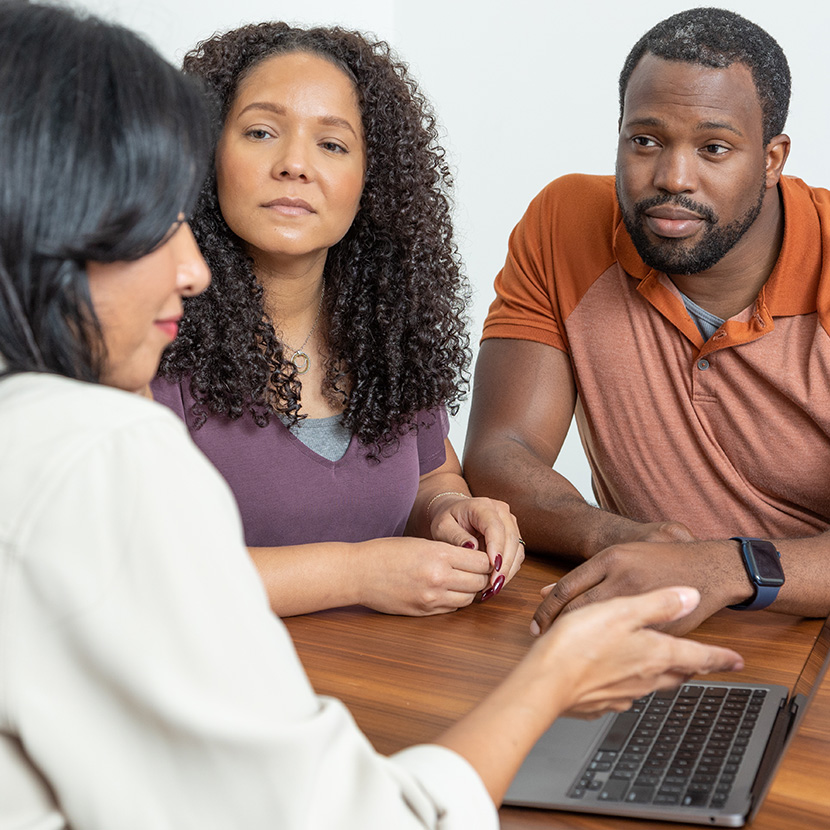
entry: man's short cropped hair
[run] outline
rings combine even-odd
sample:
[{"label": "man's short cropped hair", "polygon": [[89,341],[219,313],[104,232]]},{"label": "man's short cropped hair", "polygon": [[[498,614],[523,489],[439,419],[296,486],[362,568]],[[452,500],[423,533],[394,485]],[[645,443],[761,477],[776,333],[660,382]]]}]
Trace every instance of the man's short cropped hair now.
[{"label": "man's short cropped hair", "polygon": [[667,60],[686,62],[714,68],[724,68],[736,63],[742,63],[750,70],[762,109],[764,144],[784,130],[789,106],[791,83],[788,62],[779,44],[762,28],[734,12],[716,8],[695,8],[671,16],[656,25],[640,38],[626,58],[619,80],[620,114],[622,119],[625,94],[631,74],[644,54],[649,53]]}]

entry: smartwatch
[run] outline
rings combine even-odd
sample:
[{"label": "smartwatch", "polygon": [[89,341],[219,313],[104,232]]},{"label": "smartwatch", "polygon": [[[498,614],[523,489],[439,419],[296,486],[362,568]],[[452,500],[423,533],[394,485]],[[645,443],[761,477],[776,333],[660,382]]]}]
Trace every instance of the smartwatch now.
[{"label": "smartwatch", "polygon": [[770,605],[776,598],[781,587],[785,581],[784,573],[780,562],[780,553],[771,542],[756,538],[739,536],[730,538],[740,543],[742,559],[750,581],[755,588],[754,596],[742,603],[728,607],[735,610],[760,610]]}]

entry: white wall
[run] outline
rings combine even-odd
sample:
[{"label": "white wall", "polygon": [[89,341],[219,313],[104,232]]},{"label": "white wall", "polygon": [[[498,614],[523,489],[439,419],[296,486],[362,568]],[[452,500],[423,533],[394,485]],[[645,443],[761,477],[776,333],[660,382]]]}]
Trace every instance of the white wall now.
[{"label": "white wall", "polygon": [[[321,0],[83,0],[77,4],[143,32],[165,56],[178,63],[184,51],[212,33],[246,22],[280,18],[293,22],[339,24],[372,32],[389,41],[409,64],[433,103],[446,132],[445,144],[456,172],[456,226],[459,243],[476,295],[472,313],[474,334],[478,335],[492,295],[492,281],[504,260],[507,237],[531,198],[551,179],[568,172],[613,173],[618,111],[616,81],[625,56],[638,37],[660,19],[682,9],[711,3],[668,0],[656,5],[605,0],[578,3],[555,0],[516,0],[484,4],[471,0],[352,0],[348,3]],[[725,6],[762,25],[780,42],[791,64],[794,93],[787,130],[794,142],[786,171],[816,185],[830,185],[830,56],[826,45],[830,36],[830,4],[807,0],[789,0],[785,8],[771,0],[733,0]],[[556,465],[588,496],[591,479],[574,430]],[[467,403],[453,424],[451,435],[457,450],[462,448],[468,412]]]}]

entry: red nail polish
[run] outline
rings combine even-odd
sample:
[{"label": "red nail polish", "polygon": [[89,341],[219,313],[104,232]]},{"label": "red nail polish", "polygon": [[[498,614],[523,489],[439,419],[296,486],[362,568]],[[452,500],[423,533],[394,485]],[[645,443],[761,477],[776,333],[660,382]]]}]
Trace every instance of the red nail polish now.
[{"label": "red nail polish", "polygon": [[462,547],[469,549],[476,549],[476,546],[474,542],[470,540],[466,540],[462,545]]},{"label": "red nail polish", "polygon": [[505,582],[505,577],[501,574],[496,580],[494,584],[482,593],[481,600],[483,602],[497,595],[502,588]]},{"label": "red nail polish", "polygon": [[501,554],[496,554],[494,561],[494,567],[496,572],[500,571],[502,566],[503,560]]}]

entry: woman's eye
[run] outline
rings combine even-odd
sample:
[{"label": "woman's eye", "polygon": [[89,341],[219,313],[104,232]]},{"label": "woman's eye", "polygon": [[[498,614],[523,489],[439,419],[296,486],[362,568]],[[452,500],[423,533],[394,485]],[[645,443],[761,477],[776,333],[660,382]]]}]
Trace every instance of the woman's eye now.
[{"label": "woman's eye", "polygon": [[345,153],[347,152],[346,148],[339,144],[335,142],[324,142],[321,146],[326,150],[330,152],[337,153]]},{"label": "woman's eye", "polygon": [[263,128],[254,128],[247,131],[246,134],[247,136],[257,140],[261,140],[272,137],[271,133]]}]

